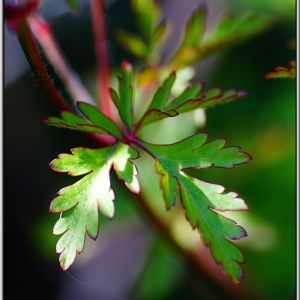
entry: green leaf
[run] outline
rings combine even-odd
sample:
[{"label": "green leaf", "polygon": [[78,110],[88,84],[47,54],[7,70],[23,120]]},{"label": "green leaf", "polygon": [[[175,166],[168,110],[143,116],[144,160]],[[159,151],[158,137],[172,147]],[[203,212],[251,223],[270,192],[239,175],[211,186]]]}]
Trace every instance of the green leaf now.
[{"label": "green leaf", "polygon": [[148,109],[148,111],[152,109],[156,109],[160,110],[164,108],[170,96],[172,86],[174,83],[176,76],[175,72],[173,72],[164,82],[162,86],[158,89]]},{"label": "green leaf", "polygon": [[238,91],[235,87],[224,92],[219,88],[214,88],[209,90],[204,93],[202,91],[204,88],[204,82],[202,82],[192,85],[184,90],[181,95],[173,99],[168,105],[168,101],[170,97],[172,86],[175,80],[176,74],[173,72],[165,81],[161,87],[157,91],[147,111],[135,127],[136,132],[146,125],[170,117],[175,117],[180,114],[185,113],[200,108],[205,108],[216,105],[226,103],[233,100],[246,96],[247,92],[242,90]]},{"label": "green leaf", "polygon": [[247,96],[248,94],[246,91],[242,90],[238,90],[234,88],[228,90],[224,92],[219,88],[214,88],[204,93],[200,93],[200,94],[197,98],[188,100],[182,104],[174,108],[178,113],[183,113],[194,110],[195,109],[202,108],[206,108],[217,105],[222,104]]},{"label": "green leaf", "polygon": [[65,0],[70,9],[75,12],[79,12],[80,8],[79,2],[76,0]]},{"label": "green leaf", "polygon": [[155,64],[160,60],[163,43],[165,40],[166,33],[168,28],[166,20],[163,20],[155,29],[152,35],[149,47],[148,54],[148,61],[150,65]]},{"label": "green leaf", "polygon": [[63,118],[50,117],[42,121],[46,124],[53,126],[70,129],[81,131],[97,133],[111,135],[117,138],[122,138],[122,134],[115,123],[98,110],[97,108],[93,106],[83,102],[77,102],[78,110],[88,119],[81,118],[72,113],[65,111],[61,112],[61,117]]},{"label": "green leaf", "polygon": [[266,74],[264,78],[268,79],[273,78],[296,78],[296,60],[291,60],[289,61],[290,67],[286,68],[287,67],[275,67],[273,72],[268,72],[270,73]]},{"label": "green leaf", "polygon": [[224,193],[224,187],[217,185],[204,182],[185,173],[185,169],[193,169],[213,167],[231,168],[239,164],[248,163],[251,159],[250,155],[241,151],[239,147],[225,147],[226,140],[220,139],[207,143],[207,134],[198,134],[171,145],[155,145],[144,142],[141,142],[142,147],[155,158],[155,166],[157,171],[161,176],[161,186],[166,204],[169,210],[175,203],[176,198],[174,192],[179,188],[182,204],[186,211],[187,218],[193,228],[197,228],[202,233],[205,244],[210,247],[212,255],[217,263],[221,264],[227,276],[233,280],[235,284],[240,284],[242,278],[244,273],[240,264],[244,262],[243,256],[239,249],[230,242],[229,239],[234,240],[242,238],[247,235],[245,230],[234,222],[216,212],[219,211],[229,211],[248,210],[247,206],[242,199],[237,198],[237,194],[232,192]]},{"label": "green leaf", "polygon": [[246,13],[240,15],[236,15],[230,12],[227,12],[211,32],[207,36],[202,46],[203,50],[202,56],[207,56],[220,51],[228,47],[245,41],[267,30],[273,25],[275,21],[274,17],[267,15],[262,14]]},{"label": "green leaf", "polygon": [[136,130],[138,130],[142,127],[152,122],[153,122],[169,117],[173,117],[179,114],[175,111],[164,111],[164,107],[165,107],[167,103],[171,93],[171,89],[176,77],[176,75],[174,71],[164,82],[162,86],[157,90],[152,100],[152,101],[143,117],[140,121],[136,126]]},{"label": "green leaf", "polygon": [[131,0],[131,5],[135,15],[138,27],[141,31],[145,39],[145,40],[149,42],[152,34],[153,29],[157,24],[161,14],[160,9],[154,0]]},{"label": "green leaf", "polygon": [[236,198],[237,194],[231,192],[226,194],[223,193],[224,189],[222,186],[210,184],[187,175],[181,177],[179,181],[183,206],[186,210],[186,216],[193,228],[197,228],[202,234],[205,245],[209,246],[213,257],[216,262],[221,265],[225,273],[236,285],[240,284],[244,274],[241,264],[245,262],[242,252],[232,243],[228,240],[237,240],[247,236],[246,231],[240,226],[236,225],[236,222],[221,215],[216,211],[230,211],[247,210],[248,208],[242,199]]},{"label": "green leaf", "polygon": [[173,110],[179,107],[183,104],[188,100],[198,98],[199,93],[203,90],[204,86],[204,82],[199,82],[201,83],[195,84],[193,85],[185,89],[185,90],[181,95],[176,98],[168,105],[167,109],[169,110]]},{"label": "green leaf", "polygon": [[275,23],[275,18],[268,15],[247,13],[238,15],[229,12],[222,17],[217,25],[210,31],[208,33],[205,27],[207,15],[206,7],[202,6],[193,13],[187,23],[183,39],[179,48],[171,61],[179,66],[191,65],[204,58],[251,38],[256,35],[260,34],[270,28]]},{"label": "green leaf", "polygon": [[120,117],[125,125],[129,131],[132,129],[133,123],[133,103],[132,70],[132,66],[127,61],[123,61],[121,68],[121,77],[119,77],[119,94],[113,89],[110,90],[112,99],[116,106],[118,110]]},{"label": "green leaf", "polygon": [[180,46],[179,51],[182,49],[187,48],[191,48],[200,46],[205,32],[207,15],[207,9],[206,5],[201,4],[198,9],[193,12],[190,18],[187,22],[183,39]]},{"label": "green leaf", "polygon": [[115,36],[120,45],[127,51],[143,61],[147,62],[148,51],[148,47],[145,43],[139,36],[131,34],[131,33],[122,29],[119,29],[115,31]]},{"label": "green leaf", "polygon": [[53,233],[57,235],[63,234],[59,240],[56,247],[57,253],[61,253],[60,258],[60,263],[63,270],[68,269],[75,259],[77,253],[81,253],[83,249],[85,240],[86,232],[91,238],[96,239],[99,231],[99,221],[98,208],[106,218],[112,219],[114,215],[114,193],[111,188],[110,177],[110,171],[113,166],[119,179],[123,180],[128,188],[135,193],[139,193],[139,183],[136,176],[138,174],[137,169],[130,159],[135,159],[139,157],[138,152],[129,146],[122,143],[118,143],[106,148],[97,149],[77,148],[71,150],[72,154],[62,154],[56,159],[52,161],[50,165],[52,169],[58,172],[67,172],[72,176],[86,175],[74,184],[64,188],[59,191],[59,196],[53,200],[50,207],[50,212],[57,213],[63,212],[62,216],[54,226]]}]

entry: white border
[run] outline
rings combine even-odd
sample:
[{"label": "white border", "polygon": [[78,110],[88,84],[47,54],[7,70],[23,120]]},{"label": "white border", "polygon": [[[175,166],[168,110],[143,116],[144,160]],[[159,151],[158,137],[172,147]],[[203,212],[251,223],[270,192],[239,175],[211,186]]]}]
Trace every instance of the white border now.
[{"label": "white border", "polygon": [[3,279],[4,281],[3,274],[3,213],[4,215],[3,208],[3,101],[4,103],[3,96],[3,87],[4,75],[3,68],[4,70],[3,61],[4,63],[3,51],[3,3],[0,7],[1,30],[0,35],[1,42],[0,53],[1,61],[0,70],[1,68],[0,75],[0,87],[1,93],[0,116],[0,173],[0,209],[0,239],[1,243],[0,252],[0,266],[1,270],[0,277],[0,297],[2,300],[3,292]]},{"label": "white border", "polygon": [[297,196],[296,200],[297,214],[297,226],[296,230],[297,236],[296,235],[297,243],[297,254],[296,261],[297,267],[296,265],[297,270],[296,277],[296,284],[297,292],[296,290],[297,299],[299,299],[299,223],[299,169],[299,81],[298,83],[299,77],[299,61],[300,63],[299,54],[299,24],[300,26],[299,19],[299,8],[298,1],[296,1],[296,16],[297,20],[296,23],[297,25],[296,30],[297,34],[296,35],[296,67],[296,100],[295,98],[296,104],[296,120],[297,118],[296,127],[296,140],[297,138],[296,147],[296,151],[297,155],[296,157],[297,171],[296,176]]}]

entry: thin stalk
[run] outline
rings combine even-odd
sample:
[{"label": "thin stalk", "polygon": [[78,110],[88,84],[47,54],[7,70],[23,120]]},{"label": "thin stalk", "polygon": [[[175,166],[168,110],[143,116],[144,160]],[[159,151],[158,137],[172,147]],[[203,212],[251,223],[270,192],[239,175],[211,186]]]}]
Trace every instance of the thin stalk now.
[{"label": "thin stalk", "polygon": [[24,18],[20,23],[18,27],[17,34],[18,39],[31,68],[40,87],[46,98],[60,111],[64,110],[67,111],[72,111],[71,109],[60,95],[53,84],[50,78],[40,55],[37,47],[33,38],[32,33],[26,20]]},{"label": "thin stalk", "polygon": [[95,104],[92,99],[82,84],[80,80],[76,75],[76,73],[72,70],[54,38],[52,34],[50,26],[48,24],[42,17],[35,15],[28,20],[33,34],[38,42],[41,46],[47,57],[53,66],[57,74],[61,79],[74,101],[74,102],[79,101],[91,104]]},{"label": "thin stalk", "polygon": [[103,3],[102,0],[91,0],[91,6],[93,29],[94,35],[95,51],[96,57],[97,75],[98,89],[99,105],[102,112],[109,118],[113,119],[113,115],[110,104],[109,89],[109,74],[105,44],[106,39],[105,36],[105,30],[103,17],[104,15]]}]

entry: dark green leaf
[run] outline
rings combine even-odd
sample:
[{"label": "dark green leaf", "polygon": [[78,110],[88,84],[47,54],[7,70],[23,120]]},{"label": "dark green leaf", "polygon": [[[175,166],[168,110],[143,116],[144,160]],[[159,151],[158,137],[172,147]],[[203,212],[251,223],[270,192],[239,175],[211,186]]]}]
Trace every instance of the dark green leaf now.
[{"label": "dark green leaf", "polygon": [[179,114],[175,111],[171,111],[171,110],[167,112],[163,111],[164,108],[170,96],[172,86],[175,80],[176,76],[174,72],[164,81],[164,82],[162,86],[158,89],[154,96],[152,101],[147,111],[141,120],[136,126],[136,130],[139,129],[147,124],[169,117],[173,117]]},{"label": "dark green leaf", "polygon": [[164,82],[162,86],[158,89],[148,109],[148,111],[152,109],[156,109],[160,110],[164,108],[170,96],[172,86],[175,80],[176,76],[175,72],[173,72]]},{"label": "dark green leaf", "polygon": [[181,95],[176,98],[168,105],[167,109],[170,110],[176,109],[178,107],[188,100],[196,98],[203,89],[204,87],[204,82],[200,82],[202,83],[195,84],[187,88]]},{"label": "dark green leaf", "polygon": [[244,274],[240,264],[244,262],[243,256],[239,249],[232,244],[228,239],[234,240],[242,238],[247,235],[244,229],[231,220],[217,213],[217,211],[229,211],[246,210],[248,209],[245,203],[242,199],[237,198],[237,194],[232,192],[224,193],[225,188],[219,185],[207,183],[192,177],[185,173],[185,169],[216,167],[230,168],[238,164],[242,164],[250,161],[251,157],[246,152],[241,152],[239,147],[232,147],[224,148],[226,140],[221,139],[206,143],[207,134],[198,134],[171,145],[155,145],[142,142],[143,147],[154,157],[156,161],[155,165],[158,172],[161,176],[161,186],[166,204],[169,210],[175,203],[175,196],[174,191],[179,187],[182,204],[186,211],[187,218],[193,228],[197,228],[202,233],[205,244],[210,247],[213,256],[216,262],[221,264],[226,274],[233,280],[235,284],[239,285]]},{"label": "dark green leaf", "polygon": [[159,88],[155,95],[151,104],[139,123],[135,127],[136,132],[146,125],[170,117],[175,117],[180,114],[185,113],[200,108],[205,108],[216,105],[221,104],[246,96],[247,92],[242,90],[240,92],[236,89],[230,89],[224,92],[219,88],[214,88],[209,90],[204,93],[202,91],[204,88],[204,82],[197,83],[187,88],[183,93],[168,104],[168,99],[170,96],[171,88],[175,80],[175,73],[172,73],[165,81],[162,87]]},{"label": "dark green leaf", "polygon": [[119,95],[115,90],[111,89],[111,96],[118,110],[121,119],[128,129],[131,130],[133,125],[133,98],[132,75],[132,66],[127,61],[123,61],[121,68],[121,77],[119,77]]},{"label": "dark green leaf", "polygon": [[83,102],[78,102],[77,104],[79,109],[87,119],[80,118],[72,113],[68,112],[61,112],[61,117],[63,118],[49,117],[43,122],[49,125],[53,126],[81,131],[91,132],[109,135],[111,135],[117,138],[122,138],[122,134],[114,122],[107,117],[103,114],[95,107]]}]

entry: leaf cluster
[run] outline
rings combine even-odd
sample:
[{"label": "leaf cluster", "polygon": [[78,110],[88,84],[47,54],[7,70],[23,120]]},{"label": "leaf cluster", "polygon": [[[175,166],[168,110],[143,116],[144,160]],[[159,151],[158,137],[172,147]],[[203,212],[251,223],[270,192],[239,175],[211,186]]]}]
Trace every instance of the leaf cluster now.
[{"label": "leaf cluster", "polygon": [[170,21],[161,18],[161,12],[160,8],[155,1],[139,0],[131,0],[131,6],[136,18],[137,28],[141,29],[137,35],[124,29],[117,29],[115,33],[116,39],[123,48],[145,63],[146,67],[140,74],[141,81],[154,81],[158,73],[165,72],[169,73],[171,70],[185,68],[192,65],[206,57],[225,50],[230,47],[243,42],[267,30],[273,25],[275,21],[274,17],[264,14],[245,13],[240,15],[229,12],[224,13],[214,27],[209,30],[207,26],[207,18],[208,14],[206,5],[202,3],[193,12],[187,21],[177,48],[171,56],[166,61],[162,62],[162,54],[164,47],[172,30],[172,26]]},{"label": "leaf cluster", "polygon": [[116,141],[111,145],[100,149],[78,148],[71,149],[71,154],[61,154],[49,164],[54,171],[67,173],[71,176],[84,176],[74,184],[60,190],[57,197],[51,203],[50,212],[62,214],[54,228],[54,234],[62,235],[57,244],[57,252],[61,253],[60,258],[61,267],[66,271],[74,261],[77,253],[82,253],[86,234],[95,240],[99,230],[99,213],[112,220],[114,214],[114,193],[111,186],[110,174],[113,169],[120,180],[122,180],[131,192],[139,193],[138,171],[133,161],[139,158],[140,151],[144,151],[153,157],[156,171],[161,175],[161,187],[167,209],[171,209],[175,202],[178,192],[188,220],[193,228],[197,228],[201,232],[205,244],[210,247],[213,256],[217,263],[221,264],[225,272],[236,284],[240,283],[243,276],[241,265],[244,261],[242,253],[231,241],[247,236],[245,230],[234,222],[223,216],[219,212],[230,210],[248,210],[245,202],[232,192],[224,193],[224,187],[208,183],[187,174],[186,170],[214,167],[229,168],[251,161],[250,155],[241,151],[239,147],[225,147],[226,139],[219,139],[207,143],[207,133],[199,133],[173,144],[165,145],[151,144],[141,139],[138,134],[140,129],[151,123],[174,117],[193,110],[227,102],[245,96],[246,92],[233,89],[223,92],[218,87],[204,92],[204,83],[191,85],[176,98],[171,98],[171,89],[177,75],[173,71],[155,93],[150,104],[140,119],[135,119],[134,104],[135,89],[132,66],[127,62],[123,62],[119,79],[118,90],[110,89],[111,98],[119,115],[120,122],[113,121],[102,113],[95,107],[85,103],[77,103],[78,109],[83,117],[67,112],[61,112],[61,118],[50,117],[43,121],[48,125],[91,133],[98,133],[112,136]]}]

